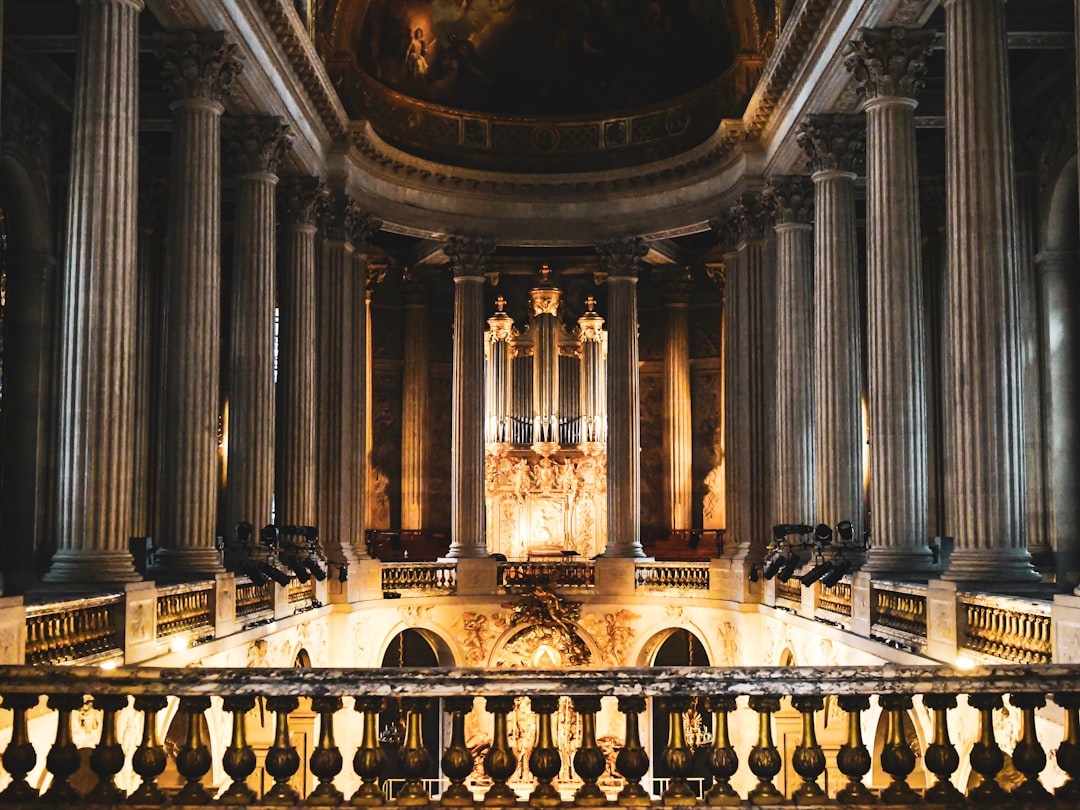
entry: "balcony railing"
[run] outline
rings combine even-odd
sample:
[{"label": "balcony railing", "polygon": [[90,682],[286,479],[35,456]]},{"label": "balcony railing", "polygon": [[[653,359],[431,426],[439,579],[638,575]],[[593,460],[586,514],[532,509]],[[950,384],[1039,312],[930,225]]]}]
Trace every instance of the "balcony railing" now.
[{"label": "balcony railing", "polygon": [[[707,804],[818,805],[835,798],[847,804],[960,803],[960,758],[950,734],[950,713],[969,712],[980,728],[970,759],[973,775],[964,781],[968,799],[991,807],[1010,800],[1028,807],[1050,805],[1050,794],[1038,779],[1052,753],[1068,779],[1053,792],[1061,806],[1078,806],[1080,795],[1080,671],[1073,667],[1033,666],[958,670],[934,667],[724,668],[659,668],[588,670],[458,670],[216,669],[210,672],[190,669],[0,668],[0,697],[10,714],[11,736],[1,761],[10,781],[0,800],[29,805],[75,803],[198,806],[256,802],[249,780],[258,762],[249,738],[249,715],[259,700],[275,730],[263,767],[273,782],[258,801],[267,805],[316,806],[331,804],[378,805],[384,800],[381,780],[391,755],[403,784],[394,791],[398,806],[428,806],[434,782],[431,763],[440,762],[447,782],[439,801],[445,806],[469,807],[480,790],[486,806],[514,806],[517,797],[508,782],[519,766],[506,724],[518,697],[528,697],[536,726],[528,766],[529,806],[559,806],[568,781],[559,775],[572,771],[574,806],[605,805],[609,766],[594,732],[602,698],[615,699],[622,724],[622,742],[613,763],[620,805],[649,805],[652,799],[640,781],[650,771],[650,750],[640,742],[639,719],[653,697],[652,713],[666,713],[671,735],[651,755],[666,770],[660,801],[667,806],[691,806],[699,802],[688,780],[699,777],[682,720],[693,706],[710,713]],[[933,738],[919,753],[933,783],[923,791],[908,784],[917,756],[903,725],[916,700],[933,716]],[[303,697],[318,718],[319,733],[306,765],[318,783],[309,789],[295,779],[303,764],[289,727]],[[848,718],[834,762],[840,777],[823,786],[828,757],[815,736],[827,700]],[[465,718],[481,695],[494,719],[490,745],[481,762],[465,744]],[[1055,751],[1047,751],[1038,739],[1035,715],[1050,699],[1064,717],[1065,737]],[[552,730],[564,696],[581,722],[572,757],[562,754]],[[73,726],[94,713],[98,733],[88,759],[93,778],[74,778],[83,761],[72,739]],[[397,700],[405,723],[396,754],[379,741],[380,712]],[[774,716],[786,702],[802,719],[798,745],[774,743]],[[449,719],[446,745],[423,740],[422,714],[438,700]],[[1005,697],[1018,714],[1016,742],[1003,752],[993,720]],[[758,732],[751,748],[735,749],[730,731],[733,715],[745,716],[748,705]],[[878,753],[862,739],[862,714],[875,706],[887,727]],[[175,709],[183,732],[167,750],[158,739],[158,714]],[[358,715],[364,727],[355,744],[342,750],[336,742],[335,725]],[[168,793],[157,782],[171,764],[182,785]],[[744,796],[731,784],[742,762],[751,773]],[[800,781],[781,792],[775,777],[790,766]],[[229,745],[206,738],[205,728],[232,729]],[[1009,753],[1014,771],[1007,790],[996,781]],[[871,791],[865,779],[873,767],[890,781]],[[32,731],[48,730],[50,739],[32,739]],[[478,766],[484,778],[466,784]]]},{"label": "balcony railing", "polygon": [[1017,663],[1050,663],[1052,654],[1051,625],[1051,609],[1049,603],[1006,597],[964,593],[958,598],[965,612],[965,628],[963,648]]},{"label": "balcony railing", "polygon": [[508,588],[528,587],[539,584],[555,586],[561,588],[591,588],[595,585],[594,566],[588,562],[550,562],[529,561],[499,563],[499,583],[501,587]]},{"label": "balcony railing", "polygon": [[424,594],[441,593],[452,593],[456,591],[457,583],[456,565],[452,563],[393,563],[382,566],[382,591],[387,592],[414,591]]},{"label": "balcony railing", "polygon": [[214,586],[213,582],[207,582],[163,587],[159,589],[157,600],[157,634],[159,638],[184,632],[204,630],[212,633],[214,622],[211,606],[211,599]]},{"label": "balcony railing", "polygon": [[655,590],[676,589],[685,590],[708,591],[710,579],[709,563],[676,562],[670,563],[659,562],[655,563],[636,563],[635,568],[635,587],[640,590],[644,589]]},{"label": "balcony railing", "polygon": [[110,657],[121,653],[124,598],[120,593],[83,599],[28,606],[26,610],[26,635],[25,658],[27,664],[60,664],[80,661],[89,663],[99,658]]}]

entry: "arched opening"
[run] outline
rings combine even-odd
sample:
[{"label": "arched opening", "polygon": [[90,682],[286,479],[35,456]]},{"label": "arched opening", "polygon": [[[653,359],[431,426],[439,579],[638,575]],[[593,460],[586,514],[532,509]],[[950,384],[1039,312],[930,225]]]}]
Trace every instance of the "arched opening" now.
[{"label": "arched opening", "polygon": [[[388,751],[388,764],[382,784],[384,790],[390,798],[394,797],[397,788],[403,783],[405,776],[399,764],[397,754],[405,741],[405,710],[402,700],[389,700],[380,714],[380,742]],[[388,669],[436,667],[439,663],[437,652],[425,635],[415,629],[407,629],[400,632],[390,641],[383,655],[381,666]],[[441,752],[441,700],[431,700],[426,702],[421,712],[421,731],[424,744],[429,752]],[[432,756],[422,779],[435,781],[430,784],[432,794],[439,792],[436,786],[439,778],[439,756]]]},{"label": "arched opening", "polygon": [[[700,798],[711,786],[712,778],[708,762],[709,746],[712,740],[712,716],[696,696],[687,711],[681,713],[683,734],[694,755],[694,765],[689,782]],[[671,632],[657,649],[652,662],[652,666],[709,666],[711,662],[703,644],[694,633],[683,627]],[[672,776],[661,755],[669,740],[673,716],[672,701],[659,698],[652,700],[652,741],[653,795],[662,794]]]}]

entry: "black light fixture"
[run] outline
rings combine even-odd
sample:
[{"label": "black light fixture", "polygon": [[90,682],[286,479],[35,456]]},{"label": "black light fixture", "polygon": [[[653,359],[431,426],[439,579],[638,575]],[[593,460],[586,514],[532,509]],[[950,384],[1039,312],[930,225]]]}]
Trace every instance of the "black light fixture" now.
[{"label": "black light fixture", "polygon": [[820,545],[829,545],[832,541],[833,531],[828,525],[821,523],[814,528],[814,543]]},{"label": "black light fixture", "polygon": [[833,566],[833,570],[821,578],[821,584],[825,587],[833,587],[850,571],[851,565],[846,559],[842,559]]},{"label": "black light fixture", "polygon": [[798,578],[804,586],[810,585],[822,578],[833,571],[834,567],[832,562],[818,558],[817,564]]},{"label": "black light fixture", "polygon": [[327,577],[327,572],[314,557],[309,557],[304,561],[304,565],[314,578],[319,581],[324,581]]},{"label": "black light fixture", "polygon": [[851,521],[845,520],[837,524],[836,531],[842,542],[847,543],[853,539],[854,535],[854,528]]},{"label": "black light fixture", "polygon": [[282,586],[287,586],[290,582],[292,578],[289,574],[268,562],[261,562],[257,564],[258,570],[266,577],[270,578]]},{"label": "black light fixture", "polygon": [[755,563],[751,565],[751,567],[749,574],[749,581],[755,583],[759,581],[761,577],[761,572],[758,564]]},{"label": "black light fixture", "polygon": [[763,576],[765,580],[771,580],[779,572],[785,561],[784,557],[778,552],[774,552],[767,560],[763,572]]}]

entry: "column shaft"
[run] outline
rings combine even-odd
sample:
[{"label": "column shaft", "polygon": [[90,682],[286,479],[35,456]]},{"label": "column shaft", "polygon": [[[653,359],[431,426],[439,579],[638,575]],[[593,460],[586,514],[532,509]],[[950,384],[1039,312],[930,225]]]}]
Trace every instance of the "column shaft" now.
[{"label": "column shaft", "polygon": [[[406,291],[403,373],[401,495],[401,529],[406,530],[422,530],[424,526],[424,481],[427,444],[429,359],[428,352],[428,315],[425,291],[412,281]],[[497,415],[502,415],[506,405],[504,397]]]},{"label": "column shaft", "polygon": [[947,516],[955,544],[946,580],[1036,581],[1023,535],[1023,489],[1022,404],[1020,395],[1016,245],[1016,218],[1003,1],[997,0],[948,0],[946,6],[946,151],[949,258],[947,264],[946,336],[949,346],[945,386],[951,466]]},{"label": "column shaft", "polygon": [[62,322],[59,463],[59,544],[45,581],[55,582],[128,581],[138,579],[128,549],[132,518],[134,329],[136,310],[136,223],[138,88],[138,15],[143,3],[133,0],[81,2],[76,64]]},{"label": "column shaft", "polygon": [[[670,290],[666,311],[665,381],[665,408],[668,463],[667,476],[667,490],[669,525],[672,530],[685,530],[693,528],[692,502],[692,430],[690,372],[690,352],[687,290]],[[683,281],[672,282],[685,286]]]},{"label": "column shaft", "polygon": [[450,557],[482,557],[488,554],[485,534],[484,423],[484,307],[483,302],[484,264],[495,245],[482,240],[453,237],[447,244],[455,285],[452,407],[451,536]]},{"label": "column shaft", "polygon": [[[737,251],[730,249],[724,255],[726,266],[726,298],[723,359],[724,369],[724,420],[723,425],[724,445],[726,522],[726,555],[738,558],[745,557],[751,539],[747,519],[747,497],[745,469],[749,447],[747,440],[748,411],[746,398],[748,389],[749,363],[746,344],[747,304],[747,286]],[[734,237],[727,236],[728,248],[734,248]]]}]

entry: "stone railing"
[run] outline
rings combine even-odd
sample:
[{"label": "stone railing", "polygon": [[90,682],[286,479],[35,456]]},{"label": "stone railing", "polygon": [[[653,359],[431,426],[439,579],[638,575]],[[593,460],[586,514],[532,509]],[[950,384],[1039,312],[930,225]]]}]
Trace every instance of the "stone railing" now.
[{"label": "stone railing", "polygon": [[27,664],[59,664],[75,662],[91,663],[98,659],[111,657],[122,653],[124,599],[122,593],[37,605],[31,605],[26,608],[26,628],[25,659]]},{"label": "stone railing", "polygon": [[547,585],[560,588],[591,588],[595,586],[594,564],[587,562],[549,562],[529,561],[499,563],[499,586],[507,588],[527,587],[538,584]]},{"label": "stone railing", "polygon": [[[688,780],[699,776],[682,721],[692,706],[711,714],[707,767],[713,783],[704,801],[710,805],[827,805],[833,797],[846,804],[964,804],[957,747],[950,735],[950,714],[961,712],[980,730],[963,782],[970,804],[1048,806],[1052,797],[1038,779],[1051,755],[1067,777],[1054,791],[1060,807],[1076,807],[1080,798],[1080,672],[1075,667],[1047,666],[977,668],[966,672],[948,667],[658,668],[593,670],[419,669],[372,670],[216,669],[211,673],[192,669],[0,668],[0,696],[10,715],[11,738],[0,761],[10,780],[2,799],[26,805],[92,804],[197,807],[219,804],[376,806],[384,803],[380,780],[393,752],[380,742],[380,714],[392,705],[405,715],[394,776],[405,780],[396,793],[397,806],[428,806],[437,786],[443,807],[516,806],[518,797],[508,782],[520,766],[508,733],[507,716],[520,710],[516,698],[527,697],[536,723],[527,763],[532,778],[515,786],[528,792],[528,807],[560,807],[568,783],[573,806],[602,806],[613,789],[621,806],[650,806],[653,799],[641,783],[653,760],[665,766],[662,806],[687,807],[699,803]],[[836,774],[823,786],[828,756],[816,736],[829,697],[847,718],[835,756]],[[275,732],[265,755],[265,792],[258,797],[249,783],[258,762],[250,737],[259,699]],[[493,715],[490,747],[480,763],[465,741],[465,715],[477,709],[477,696],[485,697],[483,711]],[[318,718],[319,732],[306,764],[294,744],[289,721],[303,697]],[[1068,730],[1056,751],[1045,750],[1037,737],[1036,714],[1052,699]],[[611,765],[596,737],[597,716],[614,702],[621,717],[621,745]],[[783,701],[802,717],[799,745],[775,744],[774,725]],[[1018,715],[1016,743],[1003,752],[993,719],[1006,694]],[[574,751],[559,749],[553,723],[570,707],[581,721]],[[932,719],[932,741],[910,741],[903,729],[916,700]],[[666,745],[642,745],[638,717],[648,710],[670,727]],[[423,740],[424,712],[440,709],[448,715],[446,743]],[[181,743],[166,750],[158,737],[159,714],[166,711],[179,725]],[[865,711],[887,728],[880,749],[862,738]],[[73,729],[92,716],[97,740],[78,727],[90,756],[82,757],[73,740]],[[924,791],[908,784],[917,762],[916,744],[929,785]],[[167,793],[158,782],[171,763],[181,785]],[[335,732],[362,722],[350,746],[340,747]],[[1007,790],[996,783],[1008,752],[1012,766]],[[750,720],[757,735],[730,734],[741,720]],[[865,782],[871,770],[888,776],[872,791]],[[315,777],[310,788],[295,778],[303,765]],[[781,771],[790,774],[784,792],[775,781]],[[439,762],[448,785],[433,778]],[[207,728],[232,732],[207,739]],[[86,761],[91,772],[74,779]],[[472,778],[479,765],[484,779]]]},{"label": "stone railing", "polygon": [[958,596],[964,611],[964,636],[962,648],[1016,663],[1050,663],[1052,655],[1051,622],[1051,603],[994,595],[963,593]]},{"label": "stone railing", "polygon": [[213,582],[193,583],[158,588],[157,605],[157,637],[160,638],[176,634],[201,630],[213,633],[214,619],[212,610]]},{"label": "stone railing", "polygon": [[417,591],[428,594],[435,592],[440,593],[455,593],[457,586],[457,571],[455,563],[387,563],[382,566],[382,590],[386,592]]},{"label": "stone railing", "polygon": [[874,583],[872,589],[871,636],[914,649],[921,649],[926,646],[927,624],[926,585],[882,581]]},{"label": "stone railing", "polygon": [[258,584],[245,580],[238,580],[236,584],[236,616],[238,620],[249,620],[259,618],[265,615],[272,617],[274,610],[274,594],[273,583],[269,581]]},{"label": "stone railing", "polygon": [[639,590],[659,590],[670,589],[708,591],[710,584],[710,563],[682,562],[659,562],[655,563],[635,563],[635,588]]}]

